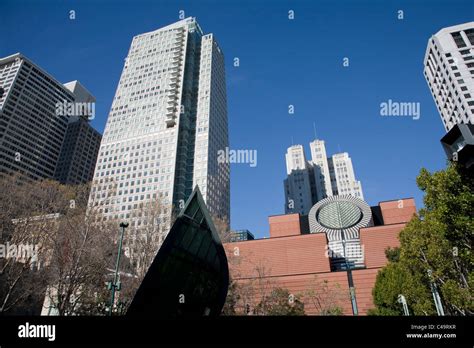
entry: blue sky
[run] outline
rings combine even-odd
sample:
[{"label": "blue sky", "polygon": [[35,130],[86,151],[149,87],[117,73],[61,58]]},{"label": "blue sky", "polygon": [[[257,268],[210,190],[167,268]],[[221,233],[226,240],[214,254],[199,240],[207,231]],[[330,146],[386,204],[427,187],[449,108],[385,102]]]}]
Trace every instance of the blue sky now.
[{"label": "blue sky", "polygon": [[[349,152],[358,178],[362,182],[365,199],[371,206],[385,200],[414,197],[418,206],[422,206],[422,195],[416,186],[415,178],[423,166],[431,171],[442,169],[446,162],[439,140],[444,133],[441,121],[423,76],[423,59],[428,38],[443,27],[471,21],[474,17],[472,1],[451,0],[441,1],[268,1],[260,0],[230,1],[21,1],[1,0],[0,5],[0,57],[20,51],[62,82],[78,79],[97,97],[96,114],[93,124],[102,133],[132,36],[153,30],[178,20],[179,11],[196,18],[206,33],[214,33],[226,57],[226,67],[230,139],[231,149],[257,149],[259,162],[253,169],[247,164],[233,164],[231,168],[231,222],[234,229],[248,228],[259,238],[268,235],[267,216],[283,213],[284,200],[283,181],[286,173],[284,155],[291,143],[303,144],[309,157],[309,142],[314,139],[313,123],[315,123],[318,137],[325,140],[329,154],[341,151]],[[401,102],[418,102],[421,107],[421,117],[417,120],[407,117],[380,117],[380,103],[390,100]],[[397,19],[397,10],[404,10],[404,20]],[[75,10],[76,20],[69,20],[69,10]],[[233,67],[234,56],[240,59],[240,67]],[[290,116],[287,108],[293,104],[296,112]],[[294,20],[288,20],[288,10],[295,12]],[[349,58],[349,67],[343,67],[343,57]]]}]

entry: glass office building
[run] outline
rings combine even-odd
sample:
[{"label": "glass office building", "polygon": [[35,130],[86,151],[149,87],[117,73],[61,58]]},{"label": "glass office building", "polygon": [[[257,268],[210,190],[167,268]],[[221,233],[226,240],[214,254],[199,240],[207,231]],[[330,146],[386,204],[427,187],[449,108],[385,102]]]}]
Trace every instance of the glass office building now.
[{"label": "glass office building", "polygon": [[244,241],[249,240],[253,240],[255,239],[253,234],[248,230],[246,229],[242,229],[244,230],[237,230],[231,231],[231,237],[230,241],[233,242]]}]

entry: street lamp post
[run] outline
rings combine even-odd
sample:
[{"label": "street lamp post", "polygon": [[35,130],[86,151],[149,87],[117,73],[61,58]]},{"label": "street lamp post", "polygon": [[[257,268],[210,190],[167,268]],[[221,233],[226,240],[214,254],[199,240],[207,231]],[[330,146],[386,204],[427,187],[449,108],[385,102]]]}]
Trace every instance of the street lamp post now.
[{"label": "street lamp post", "polygon": [[432,292],[435,305],[437,312],[438,316],[443,316],[445,315],[440,296],[435,283],[432,280],[432,270],[430,269],[429,268],[427,272],[430,280],[431,293]]},{"label": "street lamp post", "polygon": [[[352,273],[352,265],[348,261],[346,249],[346,243],[344,229],[345,228],[341,228],[341,237],[343,248],[343,254],[345,266],[347,274],[348,283],[350,295],[352,310],[354,316],[358,316],[358,308],[354,284]],[[338,206],[337,214],[339,226],[343,226],[342,224],[341,211]]]},{"label": "street lamp post", "polygon": [[354,284],[352,273],[352,265],[348,262],[346,250],[346,243],[344,231],[345,230],[341,229],[341,233],[343,248],[343,252],[345,261],[345,265],[347,274],[349,288],[353,315],[357,316],[358,314],[358,308]]},{"label": "street lamp post", "polygon": [[119,272],[120,256],[121,258],[122,247],[125,230],[129,225],[128,223],[122,222],[121,222],[119,226],[121,227],[121,233],[118,250],[116,265],[113,282],[108,282],[108,287],[111,291],[111,297],[109,309],[109,316],[111,316],[112,315],[112,311],[115,299],[115,292],[121,290],[121,284],[118,278]]},{"label": "street lamp post", "polygon": [[400,294],[399,293],[397,300],[398,302],[402,304],[405,317],[410,315],[409,312],[406,299],[404,295]]}]

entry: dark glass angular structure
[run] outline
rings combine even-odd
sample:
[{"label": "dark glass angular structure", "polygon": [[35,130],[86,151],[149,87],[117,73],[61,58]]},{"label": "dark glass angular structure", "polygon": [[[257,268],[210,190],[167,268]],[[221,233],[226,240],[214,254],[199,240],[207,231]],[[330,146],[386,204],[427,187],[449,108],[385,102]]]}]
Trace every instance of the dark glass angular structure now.
[{"label": "dark glass angular structure", "polygon": [[227,294],[229,279],[229,274],[227,260],[225,252],[200,192],[196,187],[182,210],[178,216],[157,254],[127,311],[127,316],[141,317],[170,318],[212,316],[219,315],[225,302]]}]

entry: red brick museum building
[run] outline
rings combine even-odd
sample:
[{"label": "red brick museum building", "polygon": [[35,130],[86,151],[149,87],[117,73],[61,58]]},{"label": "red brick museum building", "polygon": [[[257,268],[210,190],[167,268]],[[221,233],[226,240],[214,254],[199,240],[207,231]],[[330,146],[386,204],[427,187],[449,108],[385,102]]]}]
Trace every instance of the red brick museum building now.
[{"label": "red brick museum building", "polygon": [[[267,284],[286,289],[297,297],[316,284],[325,284],[330,293],[338,293],[342,295],[333,299],[345,315],[353,315],[354,311],[350,295],[351,281],[358,315],[366,315],[368,310],[373,307],[372,291],[377,273],[387,262],[385,251],[388,247],[395,247],[399,245],[398,235],[416,212],[414,198],[380,202],[377,206],[371,207],[359,199],[367,208],[361,208],[363,214],[346,203],[348,214],[337,215],[338,219],[328,220],[327,217],[339,208],[330,202],[322,204],[315,211],[314,218],[297,214],[269,216],[270,238],[243,241],[224,244],[228,260],[231,277],[238,283],[253,282],[254,286],[263,287]],[[328,250],[339,250],[336,234],[344,229],[344,226],[335,227],[334,222],[348,220],[346,234],[341,237],[348,247],[350,238],[360,245],[361,252],[351,269],[351,280],[349,280],[347,268],[341,267],[341,257],[330,258]],[[311,315],[321,314],[321,309],[316,302],[300,296],[304,300],[306,314]],[[254,306],[264,289],[254,289],[249,302]],[[361,225],[365,217],[366,224]]]}]

